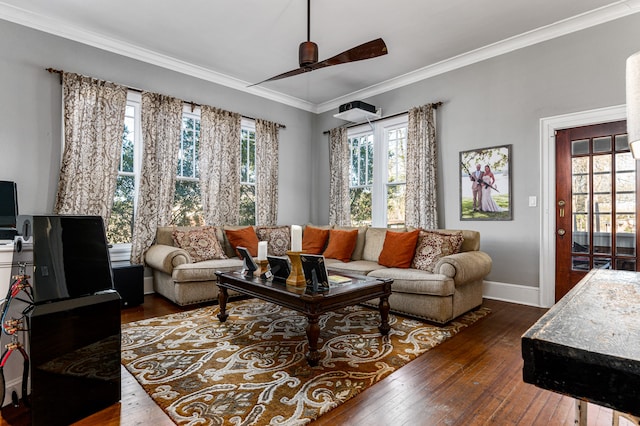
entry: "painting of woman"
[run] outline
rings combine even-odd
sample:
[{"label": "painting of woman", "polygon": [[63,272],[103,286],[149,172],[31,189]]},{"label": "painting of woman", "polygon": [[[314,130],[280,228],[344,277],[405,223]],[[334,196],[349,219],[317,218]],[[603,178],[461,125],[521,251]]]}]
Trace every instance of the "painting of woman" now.
[{"label": "painting of woman", "polygon": [[492,192],[497,190],[495,177],[489,165],[484,166],[484,173],[482,179],[484,183],[482,187],[481,210],[485,212],[501,212],[505,210],[497,204],[494,200],[492,196]]}]

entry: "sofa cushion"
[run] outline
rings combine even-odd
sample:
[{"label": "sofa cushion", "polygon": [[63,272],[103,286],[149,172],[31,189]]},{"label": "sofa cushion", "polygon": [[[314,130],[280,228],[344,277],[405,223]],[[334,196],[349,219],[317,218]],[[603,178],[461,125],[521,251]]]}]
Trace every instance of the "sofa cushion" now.
[{"label": "sofa cushion", "polygon": [[291,236],[290,226],[256,226],[255,231],[257,236],[260,241],[267,241],[267,251],[269,255],[276,256],[284,256],[290,248]]},{"label": "sofa cushion", "polygon": [[188,252],[193,262],[198,262],[213,259],[223,259],[227,257],[222,248],[218,240],[216,227],[208,226],[187,230],[181,230],[175,229],[172,233],[175,246],[183,249]]},{"label": "sofa cushion", "polygon": [[179,265],[174,268],[172,274],[172,279],[176,282],[217,281],[216,271],[221,271],[228,272],[235,271],[241,268],[244,263],[238,258],[229,258],[225,259],[221,259],[209,260],[196,263],[192,263]]},{"label": "sofa cushion", "polygon": [[[386,236],[387,228],[373,227],[369,227],[366,232],[365,246],[364,244],[362,259],[365,260],[377,262],[383,247]],[[394,232],[406,232],[406,228],[394,229]]]},{"label": "sofa cushion", "polygon": [[[254,228],[251,226],[241,228],[239,229],[225,229],[226,235],[234,251],[239,246],[247,248],[252,257],[256,257],[257,255],[258,243],[259,241]],[[240,256],[236,251],[236,255]]]},{"label": "sofa cushion", "polygon": [[378,259],[378,264],[388,267],[405,268],[409,268],[414,257],[417,242],[420,231],[416,230],[409,232],[395,232],[387,230],[382,250]]},{"label": "sofa cushion", "polygon": [[368,275],[373,277],[382,278],[389,278],[394,280],[392,286],[392,291],[400,293],[420,294],[440,296],[448,296],[454,294],[455,288],[454,280],[442,274],[435,274],[428,272],[411,268],[407,269],[401,268],[387,268],[372,271]]},{"label": "sofa cushion", "polygon": [[362,260],[356,261],[349,261],[345,262],[335,259],[330,259],[328,258],[324,260],[329,273],[338,273],[362,275],[366,275],[372,271],[380,269],[382,267],[376,262]]},{"label": "sofa cushion", "polygon": [[459,252],[463,241],[462,231],[456,231],[448,233],[442,232],[420,230],[417,245],[411,267],[417,269],[432,272],[438,260],[443,257],[449,255],[454,254]]},{"label": "sofa cushion", "polygon": [[358,236],[358,229],[348,230],[331,229],[330,232],[327,247],[323,253],[324,257],[336,259],[347,262],[351,259],[351,256],[355,248]]},{"label": "sofa cushion", "polygon": [[363,257],[363,249],[364,251],[366,232],[369,226],[365,225],[360,227],[352,226],[336,226],[332,229],[345,230],[349,231],[352,230],[358,230],[357,239],[356,244],[352,253],[351,258],[353,260],[361,260]]},{"label": "sofa cushion", "polygon": [[315,254],[317,255],[322,254],[326,246],[329,235],[330,229],[324,229],[309,225],[307,225],[304,229],[302,240],[302,252],[309,254]]}]

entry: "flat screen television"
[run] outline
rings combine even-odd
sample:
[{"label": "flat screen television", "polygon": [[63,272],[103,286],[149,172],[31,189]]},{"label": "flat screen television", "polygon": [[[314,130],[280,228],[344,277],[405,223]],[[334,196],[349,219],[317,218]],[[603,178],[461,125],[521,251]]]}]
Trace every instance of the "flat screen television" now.
[{"label": "flat screen television", "polygon": [[9,181],[0,181],[0,228],[16,228],[18,212],[17,191],[17,186],[15,182]]},{"label": "flat screen television", "polygon": [[32,245],[33,255],[33,270],[32,283],[34,300],[36,304],[96,294],[102,291],[113,289],[113,278],[103,218],[99,216],[60,216],[20,216],[18,229],[23,239]]}]

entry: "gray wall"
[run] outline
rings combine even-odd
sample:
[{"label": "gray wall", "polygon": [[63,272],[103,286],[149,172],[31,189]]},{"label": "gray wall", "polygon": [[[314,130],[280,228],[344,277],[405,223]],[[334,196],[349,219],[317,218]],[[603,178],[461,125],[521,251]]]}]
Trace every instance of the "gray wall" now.
[{"label": "gray wall", "polygon": [[[497,57],[364,100],[382,108],[385,116],[430,102],[444,101],[438,110],[440,198],[440,227],[478,229],[482,234],[482,247],[495,261],[490,281],[537,287],[539,283],[540,207],[528,207],[528,197],[535,194],[541,202],[539,118],[624,104],[624,64],[627,56],[640,49],[640,15],[634,15]],[[327,136],[321,132],[345,123],[332,117],[335,111],[315,115],[241,92],[6,22],[0,20],[0,151],[3,161],[0,179],[18,181],[21,213],[49,213],[53,206],[59,167],[61,140],[61,88],[57,75],[47,73],[44,68],[51,67],[88,75],[285,124],[288,128],[281,130],[279,223],[327,223],[328,171]],[[513,221],[459,221],[459,151],[512,143],[512,185]]]},{"label": "gray wall", "polygon": [[[541,118],[617,105],[625,104],[624,79],[626,57],[640,49],[640,15],[636,14],[475,64],[364,100],[382,109],[384,116],[407,110],[414,106],[439,101],[444,103],[437,111],[439,147],[439,218],[441,227],[475,229],[481,232],[481,247],[493,258],[493,268],[488,281],[538,287],[541,208],[540,147],[539,127]],[[513,221],[460,221],[458,161],[460,151],[512,143],[512,191]],[[328,221],[328,211],[320,201],[328,198],[327,136],[321,132],[346,123],[332,117],[336,110],[319,115],[314,132],[313,156],[323,162],[317,166],[317,185],[311,201],[315,203],[312,221],[322,223]],[[538,207],[528,207],[528,198],[532,195],[538,197]]]},{"label": "gray wall", "polygon": [[310,160],[310,139],[314,114],[245,93],[97,49],[0,20],[0,156],[2,163],[0,170],[0,180],[14,180],[18,185],[20,212],[24,214],[36,214],[51,213],[54,204],[61,152],[61,87],[58,74],[51,74],[44,70],[49,67],[91,76],[150,91],[161,93],[201,104],[211,105],[252,117],[267,119],[286,125],[286,129],[280,129],[279,222],[283,224],[306,223],[310,218],[311,176],[307,171],[307,165]]}]

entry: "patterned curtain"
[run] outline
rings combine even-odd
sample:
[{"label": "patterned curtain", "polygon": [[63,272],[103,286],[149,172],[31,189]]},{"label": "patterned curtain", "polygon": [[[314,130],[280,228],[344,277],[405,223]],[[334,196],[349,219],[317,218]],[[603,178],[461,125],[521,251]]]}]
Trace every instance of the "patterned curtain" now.
[{"label": "patterned curtain", "polygon": [[278,206],[278,176],[279,128],[278,124],[264,120],[256,119],[256,165],[257,169],[256,178],[256,225],[268,226],[277,224]]},{"label": "patterned curtain", "polygon": [[350,163],[349,165],[350,157],[348,142],[347,131],[345,127],[330,129],[329,136],[329,158],[330,176],[329,199],[329,223],[341,226],[351,226],[349,183]]},{"label": "patterned curtain", "polygon": [[430,104],[410,109],[408,116],[407,164],[406,191],[406,225],[426,229],[437,229],[437,152],[435,122],[435,107]]},{"label": "patterned curtain", "polygon": [[171,224],[171,214],[174,198],[178,156],[181,138],[183,101],[181,100],[154,93],[143,92],[141,109],[142,121],[143,150],[140,183],[138,193],[138,200],[134,223],[131,256],[131,263],[142,263],[144,254],[154,241],[157,228]]},{"label": "patterned curtain", "polygon": [[116,184],[124,127],[124,122],[127,94],[127,88],[116,84],[70,73],[63,73],[64,119],[64,148],[54,212],[60,214],[101,215],[108,227]]},{"label": "patterned curtain", "polygon": [[211,225],[238,224],[239,220],[240,188],[240,151],[241,115],[204,105],[201,108],[200,142],[199,163],[201,196],[205,223]]}]

